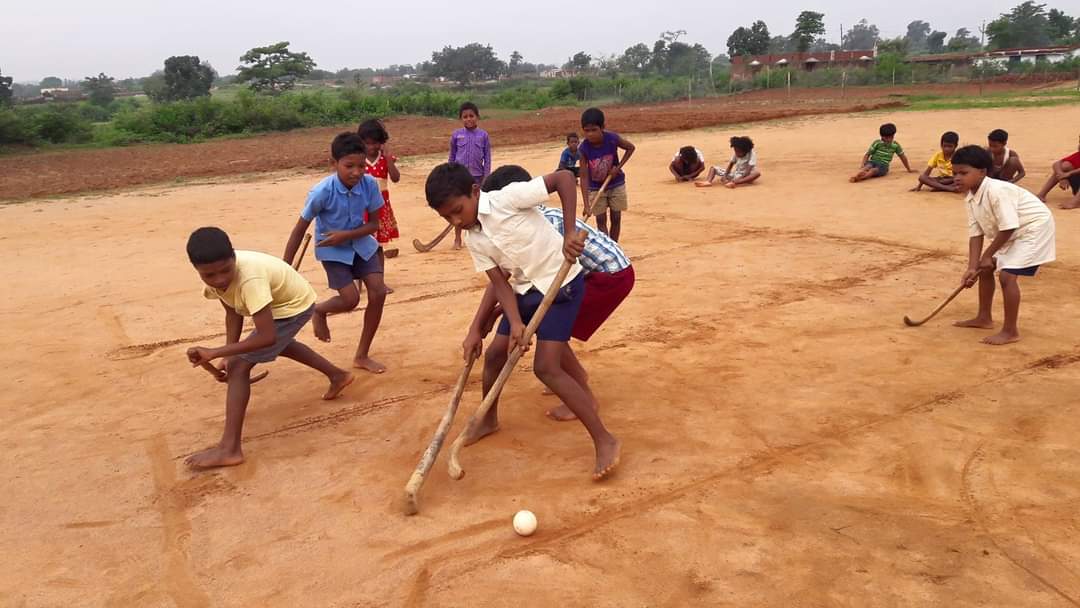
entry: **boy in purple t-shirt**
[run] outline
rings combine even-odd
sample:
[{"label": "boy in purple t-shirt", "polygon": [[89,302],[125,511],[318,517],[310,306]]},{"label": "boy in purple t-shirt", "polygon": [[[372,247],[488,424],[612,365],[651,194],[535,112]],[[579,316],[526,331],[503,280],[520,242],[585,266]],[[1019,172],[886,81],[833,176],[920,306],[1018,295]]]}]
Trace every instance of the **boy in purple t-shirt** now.
[{"label": "boy in purple t-shirt", "polygon": [[[605,120],[603,112],[597,108],[589,108],[582,114],[581,123],[585,138],[578,147],[581,159],[580,180],[583,201],[591,206],[592,213],[597,217],[597,227],[617,242],[621,231],[621,212],[629,208],[625,185],[625,176],[621,170],[634,152],[636,146],[616,133],[604,130]],[[592,200],[589,193],[596,193],[610,174],[611,179],[603,194]],[[611,226],[609,231],[607,221],[608,210],[610,210]],[[619,148],[625,151],[621,161],[618,157]]]},{"label": "boy in purple t-shirt", "polygon": [[[454,131],[451,137],[448,162],[461,164],[465,166],[473,177],[477,185],[482,184],[491,171],[491,149],[490,140],[487,132],[477,126],[479,118],[479,110],[475,103],[467,101],[462,104],[459,109],[459,117],[463,123],[463,127]],[[455,229],[454,249],[461,249],[463,245],[460,229]]]}]

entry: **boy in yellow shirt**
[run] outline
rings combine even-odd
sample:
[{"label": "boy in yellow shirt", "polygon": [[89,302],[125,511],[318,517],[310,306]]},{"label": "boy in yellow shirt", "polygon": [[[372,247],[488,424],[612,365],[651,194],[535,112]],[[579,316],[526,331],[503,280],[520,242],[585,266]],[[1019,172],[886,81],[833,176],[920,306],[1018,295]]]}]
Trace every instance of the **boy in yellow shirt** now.
[{"label": "boy in yellow shirt", "polygon": [[[218,227],[203,227],[192,233],[186,246],[189,259],[205,284],[204,297],[220,300],[225,312],[226,345],[215,348],[196,346],[187,350],[187,357],[194,367],[222,358],[218,369],[225,372],[220,381],[228,383],[225,428],[219,444],[190,456],[185,462],[194,469],[238,465],[244,461],[241,445],[242,428],[250,394],[250,373],[255,364],[270,362],[280,355],[317,370],[327,376],[331,384],[322,399],[336,398],[353,380],[353,376],[295,340],[295,336],[312,317],[317,296],[310,284],[296,270],[279,258],[254,251],[234,251],[228,235]],[[252,317],[256,329],[241,341],[244,317]]]},{"label": "boy in yellow shirt", "polygon": [[[959,187],[956,183],[953,175],[952,158],[958,146],[959,137],[957,133],[950,131],[942,135],[940,143],[941,149],[930,160],[926,169],[919,176],[917,186],[910,191],[920,191],[924,185],[936,192],[959,192]],[[936,169],[937,175],[932,175]]]}]

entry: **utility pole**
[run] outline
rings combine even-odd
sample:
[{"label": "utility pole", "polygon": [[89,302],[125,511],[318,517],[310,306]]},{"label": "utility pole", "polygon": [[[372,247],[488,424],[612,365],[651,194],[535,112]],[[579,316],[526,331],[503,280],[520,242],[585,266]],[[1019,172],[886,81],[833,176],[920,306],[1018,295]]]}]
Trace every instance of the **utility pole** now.
[{"label": "utility pole", "polygon": [[981,25],[979,29],[980,33],[980,45],[985,48],[986,21],[984,20]]}]

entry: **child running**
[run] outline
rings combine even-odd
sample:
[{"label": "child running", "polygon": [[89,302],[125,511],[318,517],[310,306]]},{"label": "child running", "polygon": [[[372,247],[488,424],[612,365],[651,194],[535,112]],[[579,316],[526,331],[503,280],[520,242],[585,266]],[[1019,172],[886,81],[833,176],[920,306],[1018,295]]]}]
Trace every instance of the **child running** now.
[{"label": "child running", "polygon": [[721,184],[732,189],[744,185],[751,184],[761,177],[754,143],[751,138],[743,136],[737,136],[730,139],[730,145],[733,150],[733,155],[725,170],[717,166],[711,167],[704,181],[694,182],[697,187],[712,187],[714,179],[719,178]]},{"label": "child running", "polygon": [[1071,200],[1060,204],[1061,209],[1074,209],[1080,207],[1080,144],[1078,144],[1078,151],[1052,164],[1052,174],[1037,197],[1044,202],[1055,184],[1058,184],[1063,191],[1071,186],[1073,196]]},{"label": "child running", "polygon": [[988,136],[988,143],[987,150],[991,153],[993,165],[988,174],[992,178],[1013,183],[1017,183],[1027,174],[1018,154],[1007,146],[1009,135],[1004,129],[994,129]]},{"label": "child running", "polygon": [[315,256],[322,264],[327,275],[329,287],[339,294],[316,304],[312,320],[316,338],[329,343],[331,336],[327,319],[328,315],[351,311],[359,305],[360,293],[355,281],[361,281],[367,288],[368,295],[361,336],[353,363],[354,367],[378,374],[385,372],[387,367],[369,357],[370,348],[381,320],[386,294],[383,278],[383,258],[379,253],[380,246],[374,237],[380,227],[379,212],[385,202],[374,178],[366,174],[367,153],[365,143],[357,133],[341,133],[333,141],[331,147],[332,164],[335,173],[323,179],[311,189],[299,218],[289,237],[283,257],[290,264],[312,220],[316,220],[315,241]]},{"label": "child running", "polygon": [[[400,173],[396,165],[397,157],[391,154],[387,145],[389,135],[381,121],[376,119],[372,119],[359,124],[358,134],[364,143],[366,155],[365,160],[366,174],[375,178],[385,204],[379,209],[379,228],[375,236],[380,246],[378,253],[382,257],[381,262],[385,270],[385,258],[395,258],[399,252],[397,248],[385,249],[381,248],[392,240],[400,237],[397,223],[390,202],[389,182],[398,183],[400,179]],[[386,285],[386,294],[393,293],[393,289]]]},{"label": "child running", "polygon": [[699,150],[692,146],[683,146],[675,155],[669,165],[669,170],[677,182],[686,182],[695,180],[705,169],[705,165],[703,155]]},{"label": "child running", "polygon": [[[591,205],[592,214],[596,216],[598,228],[617,242],[621,233],[621,212],[628,210],[628,199],[622,169],[636,150],[634,145],[616,133],[605,130],[605,115],[599,108],[590,108],[582,113],[581,124],[586,138],[579,148],[582,160],[580,185],[584,204]],[[599,191],[607,176],[612,176],[604,194],[591,201],[590,195]],[[620,161],[618,155],[619,148],[626,151]],[[610,212],[610,231],[608,225],[609,212]]]},{"label": "child running", "polygon": [[854,183],[873,178],[885,176],[889,171],[894,155],[900,158],[904,166],[909,173],[914,172],[900,144],[895,141],[896,127],[893,123],[885,123],[879,127],[880,139],[876,140],[871,144],[862,161],[862,167],[858,173],[851,177],[849,181]]},{"label": "child running", "polygon": [[[483,384],[485,394],[491,388],[509,351],[521,344],[525,328],[549,288],[559,293],[539,326],[533,367],[535,375],[566,404],[587,429],[594,443],[596,461],[592,477],[597,480],[610,476],[619,463],[620,442],[605,428],[587,380],[568,343],[584,297],[584,279],[578,259],[583,254],[584,242],[571,232],[561,237],[537,208],[556,190],[562,203],[564,217],[576,217],[576,185],[571,174],[562,170],[524,183],[513,183],[497,192],[482,193],[467,168],[451,162],[434,168],[424,186],[429,205],[452,225],[466,230],[466,243],[478,271],[486,272],[504,316],[485,357]],[[482,353],[482,327],[491,314],[491,307],[482,301],[463,343],[465,358]],[[499,430],[497,407],[492,407],[467,440],[467,446]],[[574,263],[563,285],[551,284],[565,260]]]},{"label": "child running", "polygon": [[570,171],[574,174],[575,178],[579,176],[579,168],[578,164],[580,160],[579,145],[579,138],[577,132],[573,132],[566,135],[566,147],[561,154],[559,164],[557,170],[566,170]]},{"label": "child running", "polygon": [[[235,251],[227,234],[219,228],[206,227],[195,230],[189,237],[186,248],[189,259],[205,284],[204,297],[220,301],[225,312],[225,345],[215,348],[197,346],[187,349],[187,358],[195,367],[221,358],[218,369],[226,372],[220,381],[227,383],[225,428],[219,444],[186,458],[187,465],[197,469],[238,465],[245,462],[241,444],[242,429],[251,389],[250,375],[255,364],[272,362],[280,355],[319,371],[328,378],[330,385],[322,399],[330,400],[338,396],[354,379],[351,373],[337,367],[294,338],[313,315],[316,293],[309,283],[287,263],[273,256],[253,251]],[[256,330],[241,340],[245,316],[252,318]]]},{"label": "child running", "polygon": [[[911,191],[920,191],[924,185],[936,192],[958,192],[958,187],[953,176],[953,171],[951,159],[958,146],[959,137],[957,133],[950,131],[943,134],[940,141],[940,150],[929,160],[927,168],[919,176],[917,185]],[[936,169],[937,175],[932,175]]]},{"label": "child running", "polygon": [[[490,139],[487,132],[477,127],[480,114],[477,104],[471,102],[464,102],[459,109],[459,117],[464,126],[454,131],[451,137],[448,162],[464,165],[473,177],[477,185],[481,184],[491,172],[491,148]],[[462,232],[460,228],[455,228],[455,239],[453,249],[462,249]]]},{"label": "child running", "polygon": [[[587,232],[583,254],[578,259],[585,273],[585,294],[581,309],[574,324],[571,336],[584,342],[588,340],[610,316],[632,290],[635,282],[635,275],[630,260],[615,241],[577,218],[575,223],[577,230]],[[482,185],[482,192],[498,191],[512,183],[529,181],[533,178],[524,168],[514,165],[506,165],[495,170]],[[480,307],[490,310],[492,314],[481,325],[481,339],[486,338],[501,312],[493,287],[489,284]],[[564,215],[561,209],[539,205],[543,217],[565,238]],[[547,412],[548,416],[557,421],[567,421],[577,418],[565,404]],[[569,365],[580,367],[575,356]],[[581,369],[578,375],[587,378],[585,371]]]},{"label": "child running", "polygon": [[956,151],[952,160],[955,177],[960,189],[966,196],[969,243],[969,265],[962,278],[962,285],[969,287],[979,283],[979,310],[975,318],[955,323],[960,327],[990,329],[994,327],[991,311],[995,289],[994,272],[999,271],[1004,300],[1004,323],[1000,332],[981,340],[986,344],[1001,345],[1019,341],[1018,320],[1021,297],[1019,276],[1034,276],[1040,266],[1055,260],[1055,222],[1049,209],[1037,197],[1021,187],[1004,181],[987,178],[993,164],[990,152],[978,146],[965,146]]}]

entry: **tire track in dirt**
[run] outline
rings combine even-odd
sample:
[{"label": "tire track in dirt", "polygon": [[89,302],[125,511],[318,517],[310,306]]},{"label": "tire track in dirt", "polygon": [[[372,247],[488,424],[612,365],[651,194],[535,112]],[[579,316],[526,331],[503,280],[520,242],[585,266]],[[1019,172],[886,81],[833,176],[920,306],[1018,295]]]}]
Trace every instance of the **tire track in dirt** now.
[{"label": "tire track in dirt", "polygon": [[[848,427],[824,434],[809,442],[759,450],[733,465],[665,491],[647,495],[642,498],[607,507],[599,515],[590,515],[556,532],[523,546],[497,550],[502,540],[492,539],[470,548],[438,554],[424,560],[417,570],[427,575],[415,580],[410,589],[408,606],[422,606],[433,570],[444,564],[465,562],[455,571],[458,576],[492,565],[499,561],[544,553],[561,544],[596,531],[604,526],[680,500],[696,493],[707,493],[712,485],[727,478],[741,477],[749,481],[787,463],[796,462],[795,458],[842,440],[846,440],[903,419],[910,415],[930,412],[958,401],[972,388],[991,381],[997,382],[1004,377],[1061,368],[1080,361],[1080,346],[1073,350],[1042,358],[1024,366],[995,375],[980,382],[968,383],[964,388],[937,394],[929,399]],[[1080,606],[1070,593],[1066,593],[1022,564],[1016,564],[1074,606]],[[1012,561],[1016,562],[999,545],[998,549]],[[965,478],[971,466],[969,462],[965,467]],[[998,542],[987,532],[996,547]]]}]

